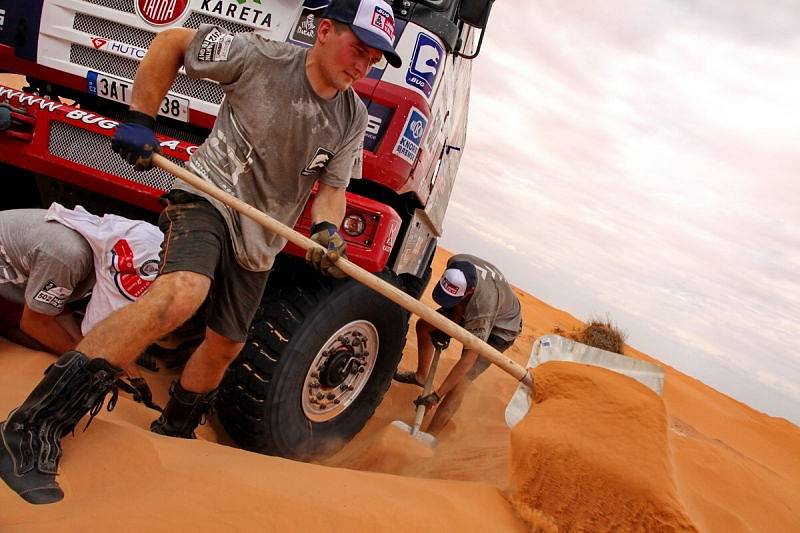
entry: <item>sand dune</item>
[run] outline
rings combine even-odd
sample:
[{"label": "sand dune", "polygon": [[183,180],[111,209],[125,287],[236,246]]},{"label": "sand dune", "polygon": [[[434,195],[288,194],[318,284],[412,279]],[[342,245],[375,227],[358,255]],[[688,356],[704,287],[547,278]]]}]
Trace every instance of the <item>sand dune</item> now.
[{"label": "sand dune", "polygon": [[[154,412],[123,398],[112,413],[103,412],[88,431],[64,440],[65,452],[59,479],[67,495],[63,503],[42,507],[28,505],[4,486],[0,486],[0,531],[102,530],[195,531],[243,530],[286,531],[611,531],[797,531],[800,520],[800,429],[784,420],[766,416],[668,367],[663,398],[631,380],[605,370],[562,363],[549,363],[536,369],[537,390],[532,413],[512,432],[504,424],[502,410],[517,384],[493,367],[480,377],[434,453],[388,425],[393,419],[411,420],[416,388],[395,383],[367,427],[339,453],[319,464],[307,464],[235,450],[217,424],[201,426],[199,441],[172,440],[146,431]],[[23,399],[53,358],[0,340],[0,412],[3,416]],[[524,363],[534,339],[558,326],[567,330],[580,324],[575,318],[521,292],[526,328],[510,356]],[[147,373],[157,399],[163,402],[172,373]],[[456,343],[444,353],[439,381],[458,356]],[[402,366],[410,369],[415,363],[414,338],[411,334]],[[436,258],[435,275],[442,270],[446,256]],[[632,355],[652,360],[632,349]]]}]

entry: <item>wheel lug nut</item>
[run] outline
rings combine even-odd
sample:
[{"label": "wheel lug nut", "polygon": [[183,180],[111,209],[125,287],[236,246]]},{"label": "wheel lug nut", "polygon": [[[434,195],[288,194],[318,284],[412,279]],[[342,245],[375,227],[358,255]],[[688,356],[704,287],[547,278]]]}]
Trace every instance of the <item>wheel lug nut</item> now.
[{"label": "wheel lug nut", "polygon": [[316,395],[316,399],[321,400],[325,397],[325,394],[321,392],[318,392]]},{"label": "wheel lug nut", "polygon": [[321,409],[325,409],[327,406],[327,404],[323,402],[319,402],[319,408]]},{"label": "wheel lug nut", "polygon": [[327,399],[329,400],[333,400],[335,398],[335,394],[333,392],[329,392],[326,396]]},{"label": "wheel lug nut", "polygon": [[363,373],[365,372],[365,368],[362,366],[358,368],[358,373]]},{"label": "wheel lug nut", "polygon": [[310,377],[314,378],[318,378],[319,377],[319,373],[315,371],[313,372],[311,372]]},{"label": "wheel lug nut", "polygon": [[341,401],[337,398],[333,400],[333,403],[338,405],[340,402]]}]

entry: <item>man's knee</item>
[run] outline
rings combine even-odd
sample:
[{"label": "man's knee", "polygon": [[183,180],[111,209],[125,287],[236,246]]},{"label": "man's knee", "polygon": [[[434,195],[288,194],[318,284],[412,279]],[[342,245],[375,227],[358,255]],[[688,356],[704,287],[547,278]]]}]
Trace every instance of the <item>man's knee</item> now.
[{"label": "man's knee", "polygon": [[429,336],[434,329],[434,327],[430,324],[421,318],[417,320],[415,328],[418,338],[423,335]]},{"label": "man's knee", "polygon": [[205,356],[220,363],[228,363],[235,359],[244,346],[243,342],[233,340],[218,333],[207,327],[205,339],[197,351],[202,350]]},{"label": "man's knee", "polygon": [[178,327],[192,316],[202,304],[208,293],[211,282],[210,278],[204,275],[186,271],[179,271],[162,275],[157,278],[146,295],[140,300],[143,304],[154,306],[160,323],[170,326],[170,330]]}]

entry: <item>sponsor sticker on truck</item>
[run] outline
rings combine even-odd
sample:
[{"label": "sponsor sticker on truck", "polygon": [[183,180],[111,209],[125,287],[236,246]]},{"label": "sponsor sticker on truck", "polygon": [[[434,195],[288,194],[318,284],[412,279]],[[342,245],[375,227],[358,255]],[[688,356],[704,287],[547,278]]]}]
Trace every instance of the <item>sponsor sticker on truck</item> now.
[{"label": "sponsor sticker on truck", "polygon": [[[131,101],[133,82],[92,71],[88,71],[87,76],[87,89],[90,94],[106,99],[129,105]],[[168,94],[163,101],[158,114],[184,122],[188,122],[189,100]]]},{"label": "sponsor sticker on truck", "polygon": [[409,163],[413,165],[416,159],[420,146],[428,121],[424,114],[412,106],[405,124],[403,128],[403,132],[394,148],[393,153],[397,155]]},{"label": "sponsor sticker on truck", "polygon": [[442,64],[442,59],[444,55],[444,50],[437,40],[430,36],[424,33],[419,33],[417,39],[412,58],[406,74],[406,83],[420,92],[428,99],[431,95]]}]

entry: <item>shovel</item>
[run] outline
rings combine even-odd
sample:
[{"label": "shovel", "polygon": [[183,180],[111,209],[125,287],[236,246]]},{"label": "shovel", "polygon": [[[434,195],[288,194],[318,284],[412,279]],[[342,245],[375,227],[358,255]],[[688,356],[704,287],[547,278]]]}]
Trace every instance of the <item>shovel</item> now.
[{"label": "shovel", "polygon": [[[422,442],[431,448],[437,447],[438,441],[434,435],[419,430],[424,418],[426,407],[423,403],[422,405],[417,405],[413,427],[400,420],[393,421],[392,425],[401,429]],[[423,388],[422,397],[426,396],[432,392],[435,374],[437,369],[441,353],[446,346],[438,343],[434,343],[435,349],[433,357],[426,381]]]},{"label": "shovel", "polygon": [[[367,271],[345,258],[339,258],[335,264],[338,268],[352,278],[420,317],[435,328],[456,339],[467,349],[475,350],[502,370],[521,382],[521,393],[530,395],[533,387],[533,377],[530,372],[460,326],[401,290]],[[304,250],[321,246],[309,238],[304,236],[257,209],[196,176],[186,169],[158,154],[153,154],[152,158],[155,165],[210,196],[291,242]]]}]

